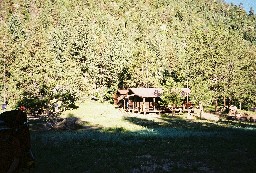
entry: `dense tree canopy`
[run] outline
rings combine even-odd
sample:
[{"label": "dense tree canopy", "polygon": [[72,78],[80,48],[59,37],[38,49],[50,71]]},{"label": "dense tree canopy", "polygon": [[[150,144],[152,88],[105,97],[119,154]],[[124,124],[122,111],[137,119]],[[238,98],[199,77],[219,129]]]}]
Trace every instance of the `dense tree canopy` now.
[{"label": "dense tree canopy", "polygon": [[220,0],[209,1],[205,0],[184,0],[180,1],[170,0],[135,0],[131,1],[117,0],[105,0],[101,1],[91,0],[48,0],[40,1],[6,0],[0,2],[0,33],[1,83],[1,102],[6,98],[13,107],[25,100],[32,99],[44,100],[46,105],[53,99],[62,100],[68,107],[76,100],[88,96],[94,96],[104,100],[110,99],[112,94],[117,88],[140,87],[163,87],[174,86],[187,87],[187,82],[192,91],[191,98],[194,102],[203,101],[208,104],[217,99],[229,98],[235,104],[242,102],[244,106],[255,105],[256,95],[256,44],[256,17],[252,11],[248,14],[241,7],[226,4]]}]

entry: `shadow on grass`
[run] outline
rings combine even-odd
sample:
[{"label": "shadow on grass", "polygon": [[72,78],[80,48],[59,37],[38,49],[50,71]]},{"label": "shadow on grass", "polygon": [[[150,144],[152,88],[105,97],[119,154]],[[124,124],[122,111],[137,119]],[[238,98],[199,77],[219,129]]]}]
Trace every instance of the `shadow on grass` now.
[{"label": "shadow on grass", "polygon": [[173,129],[187,130],[198,131],[196,130],[203,131],[234,131],[236,132],[240,130],[240,131],[244,131],[249,129],[254,130],[256,130],[256,124],[254,123],[247,123],[235,121],[220,121],[216,122],[206,121],[207,120],[202,121],[186,120],[179,117],[171,116],[165,116],[158,118],[162,121],[158,122],[154,121],[155,120],[150,120],[137,117],[125,117],[124,120],[128,121],[137,125],[138,125],[151,129],[156,129],[160,128]]},{"label": "shadow on grass", "polygon": [[[105,128],[98,125],[93,125],[85,121],[81,122],[80,128],[72,130],[68,129],[64,130],[32,131],[32,146],[37,158],[38,165],[33,172],[39,173],[42,172],[122,172],[213,172],[249,172],[256,169],[255,162],[256,149],[255,130],[250,131],[228,127],[224,127],[216,124],[205,122],[195,122],[182,119],[178,117],[159,117],[161,122],[135,117],[124,117],[124,120],[144,127],[144,130],[134,131],[128,131],[122,127],[110,128]],[[74,118],[78,121],[80,120],[71,113],[67,118]],[[227,122],[219,122],[224,124]]]},{"label": "shadow on grass", "polygon": [[[65,142],[75,141],[81,139],[90,139],[102,141],[118,142],[122,144],[127,144],[138,143],[145,140],[150,139],[166,139],[190,137],[213,137],[236,138],[242,136],[256,136],[256,124],[246,124],[242,122],[223,121],[214,123],[213,122],[203,121],[197,122],[190,120],[185,120],[179,117],[171,116],[158,117],[162,121],[157,121],[145,119],[138,117],[123,117],[124,121],[128,121],[129,122],[143,127],[142,130],[130,131],[122,127],[112,127],[106,128],[96,124],[91,124],[86,121],[81,121],[80,118],[75,117],[74,114],[70,114],[64,119],[60,119],[54,123],[48,122],[30,122],[32,131],[50,131],[47,135],[52,133],[52,131],[56,131],[51,135],[59,135],[55,132],[60,130],[59,134],[63,135],[62,137],[50,138],[54,140]],[[51,142],[55,143],[54,141]]]},{"label": "shadow on grass", "polygon": [[[202,139],[213,138],[221,138],[230,139],[248,137],[248,138],[256,136],[256,130],[255,126],[247,128],[243,128],[235,126],[227,125],[222,122],[217,123],[213,123],[205,121],[201,122],[196,122],[188,120],[181,119],[178,117],[165,117],[159,118],[164,121],[158,122],[151,120],[135,117],[125,117],[125,120],[144,127],[146,129],[134,132],[133,133],[134,136],[138,136],[140,138],[148,138],[164,140],[166,139],[189,138],[194,138],[194,139],[198,138]],[[226,123],[232,123],[231,121]]]}]

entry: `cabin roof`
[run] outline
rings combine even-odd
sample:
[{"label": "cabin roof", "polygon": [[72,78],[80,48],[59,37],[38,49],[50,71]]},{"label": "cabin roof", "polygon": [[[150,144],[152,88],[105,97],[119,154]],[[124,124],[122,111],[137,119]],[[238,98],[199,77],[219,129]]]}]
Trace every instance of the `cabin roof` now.
[{"label": "cabin roof", "polygon": [[181,90],[181,94],[182,96],[186,96],[190,95],[191,91],[189,88],[182,88]]},{"label": "cabin roof", "polygon": [[133,94],[140,97],[144,98],[148,97],[157,98],[155,97],[160,97],[162,93],[163,92],[161,88],[129,88],[128,91],[129,89],[129,94]]},{"label": "cabin roof", "polygon": [[116,92],[119,93],[121,95],[126,95],[128,92],[128,90],[122,90],[120,89]]},{"label": "cabin roof", "polygon": [[182,88],[182,90],[181,88],[182,92],[190,94],[191,90],[188,88]]}]

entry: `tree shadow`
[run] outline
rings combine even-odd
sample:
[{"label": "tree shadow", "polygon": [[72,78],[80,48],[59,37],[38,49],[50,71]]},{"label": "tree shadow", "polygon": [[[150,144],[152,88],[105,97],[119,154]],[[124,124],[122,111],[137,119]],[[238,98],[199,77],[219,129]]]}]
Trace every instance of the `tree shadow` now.
[{"label": "tree shadow", "polygon": [[192,130],[201,129],[215,128],[219,128],[219,126],[211,123],[204,123],[196,122],[189,120],[185,120],[179,117],[175,117],[174,116],[170,117],[164,117],[158,118],[163,121],[159,122],[158,122],[151,120],[135,117],[125,117],[124,119],[137,125],[139,125],[145,127],[154,129],[155,128],[169,128],[184,129],[188,130],[188,129]]},{"label": "tree shadow", "polygon": [[156,132],[159,136],[163,136],[168,137],[167,133],[168,135],[169,133],[170,137],[174,136],[171,133],[173,130],[180,131],[180,133],[188,133],[188,134],[193,136],[194,131],[195,132],[200,132],[203,137],[205,132],[206,136],[210,134],[215,135],[217,134],[221,136],[225,133],[218,133],[221,132],[226,132],[231,133],[229,132],[239,133],[237,132],[246,133],[251,133],[250,129],[255,130],[256,128],[256,124],[232,121],[223,121],[213,122],[205,120],[201,121],[196,121],[183,119],[179,117],[171,116],[165,116],[158,119],[162,121],[158,121],[150,120],[146,119],[137,117],[125,117],[124,120],[128,121],[134,124],[145,127],[145,128],[150,129]]},{"label": "tree shadow", "polygon": [[[152,172],[200,172],[200,169],[215,170],[217,173],[219,164],[225,168],[232,166],[236,167],[227,157],[242,155],[245,159],[249,157],[256,158],[247,153],[244,153],[244,149],[240,149],[238,141],[251,139],[249,133],[238,133],[239,135],[233,134],[243,130],[224,127],[208,122],[195,122],[175,117],[159,117],[159,121],[154,121],[139,117],[124,117],[125,121],[144,127],[145,130],[129,131],[121,127],[105,128],[99,125],[83,121],[80,127],[76,129],[69,128],[63,129],[52,129],[44,131],[34,131],[32,137],[36,155],[41,163],[35,171],[38,172],[48,171],[54,168],[61,172],[71,172],[75,169],[78,172],[131,172],[136,169],[139,172],[144,172],[148,169]],[[250,146],[256,142],[255,140],[250,142],[243,142],[243,146],[250,149],[252,153],[256,151]],[[73,114],[69,114],[66,119],[74,119],[77,123],[80,119]],[[227,155],[221,162],[213,163],[220,157],[227,153]],[[244,162],[241,161],[243,170],[247,169]],[[189,154],[191,160],[186,160],[185,155]],[[236,151],[232,153],[228,153],[231,150]],[[229,140],[223,140],[231,137]],[[216,154],[214,154],[218,150]]]}]

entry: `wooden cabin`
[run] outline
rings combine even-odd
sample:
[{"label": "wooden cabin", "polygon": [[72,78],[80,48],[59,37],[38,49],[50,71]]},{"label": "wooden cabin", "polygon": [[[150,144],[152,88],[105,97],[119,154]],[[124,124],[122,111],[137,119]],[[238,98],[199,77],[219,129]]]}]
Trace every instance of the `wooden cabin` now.
[{"label": "wooden cabin", "polygon": [[142,113],[146,114],[147,113],[160,113],[161,111],[159,108],[159,103],[157,103],[161,100],[160,97],[162,93],[163,92],[161,88],[130,88],[129,87],[127,96],[123,99],[124,104],[123,104],[125,109],[129,110],[127,111]]},{"label": "wooden cabin", "polygon": [[128,92],[128,90],[122,90],[121,89],[117,90],[117,91],[113,96],[114,101],[114,105],[117,107],[122,108],[124,107],[124,101],[123,101],[126,96],[127,96]]}]

